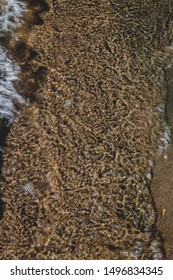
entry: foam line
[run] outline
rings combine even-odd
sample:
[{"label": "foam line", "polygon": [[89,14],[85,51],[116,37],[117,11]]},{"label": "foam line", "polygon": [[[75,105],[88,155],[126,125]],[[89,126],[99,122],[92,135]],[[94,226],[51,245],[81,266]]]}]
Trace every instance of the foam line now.
[{"label": "foam line", "polygon": [[16,0],[4,0],[2,4],[2,12],[0,16],[0,27],[1,31],[8,31],[13,29],[22,24],[22,19],[23,11],[26,10],[26,4],[20,1]]},{"label": "foam line", "polygon": [[[6,49],[1,46],[0,49],[0,118],[4,118],[8,120],[9,123],[11,123],[13,119],[16,112],[15,103],[21,104],[21,105],[25,103],[24,99],[19,95],[14,86],[13,82],[19,79],[18,75],[20,72],[20,66],[16,63],[10,59]],[[22,15],[26,8],[26,4],[20,1],[12,0],[2,1],[2,5],[0,19],[0,34],[4,36],[8,31],[8,35],[10,32],[13,37],[14,28],[18,27],[22,22]]]}]

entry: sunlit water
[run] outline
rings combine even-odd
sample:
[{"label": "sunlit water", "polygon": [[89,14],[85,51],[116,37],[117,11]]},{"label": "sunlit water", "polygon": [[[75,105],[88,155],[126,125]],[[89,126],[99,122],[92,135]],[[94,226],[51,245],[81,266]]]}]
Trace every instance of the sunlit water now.
[{"label": "sunlit water", "polygon": [[[4,47],[0,46],[0,118],[5,118],[10,124],[13,120],[16,109],[15,104],[21,105],[25,103],[24,99],[19,95],[14,86],[14,81],[19,79],[18,75],[20,72],[20,66],[13,61],[8,51]],[[15,33],[15,28],[20,26],[22,23],[22,16],[26,8],[26,4],[21,1],[13,0],[5,0],[0,2],[0,38],[4,37],[10,34],[10,36],[15,38],[17,41],[17,37]]]}]

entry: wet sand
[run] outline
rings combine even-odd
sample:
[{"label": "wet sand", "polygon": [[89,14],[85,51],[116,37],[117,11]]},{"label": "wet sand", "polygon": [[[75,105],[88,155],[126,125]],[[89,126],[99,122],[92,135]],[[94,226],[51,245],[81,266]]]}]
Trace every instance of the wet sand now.
[{"label": "wet sand", "polygon": [[[161,157],[159,157],[154,168],[154,175],[151,187],[152,192],[156,205],[158,213],[157,223],[156,225],[162,236],[164,241],[164,247],[166,255],[165,254],[165,259],[173,259],[173,147],[171,143]],[[168,94],[167,92],[166,115],[167,121],[171,128],[171,132],[173,136],[173,68],[172,66],[167,69],[166,74],[167,86]]]},{"label": "wet sand", "polygon": [[[92,1],[49,1],[50,9],[42,15],[43,23],[33,27],[27,38],[27,49],[31,55],[24,51],[21,61],[23,68],[22,76],[26,86],[17,85],[21,93],[30,99],[29,103],[15,120],[9,133],[4,153],[4,161],[2,171],[3,179],[0,186],[5,209],[0,225],[0,259],[11,259],[163,259],[163,244],[156,226],[156,214],[150,189],[152,167],[159,151],[165,149],[163,138],[165,129],[164,110],[160,110],[166,102],[166,84],[164,70],[171,54],[167,47],[170,42],[171,1],[144,1],[97,1]],[[21,50],[16,48],[16,55]],[[20,30],[21,38],[24,31]]]},{"label": "wet sand", "polygon": [[173,166],[173,149],[171,145],[165,153],[163,157],[158,160],[154,170],[154,175],[152,185],[152,191],[158,212],[158,216],[156,225],[158,230],[160,230],[164,243],[165,255],[164,259],[173,259],[173,203],[172,205],[173,197],[173,178],[172,174]]}]

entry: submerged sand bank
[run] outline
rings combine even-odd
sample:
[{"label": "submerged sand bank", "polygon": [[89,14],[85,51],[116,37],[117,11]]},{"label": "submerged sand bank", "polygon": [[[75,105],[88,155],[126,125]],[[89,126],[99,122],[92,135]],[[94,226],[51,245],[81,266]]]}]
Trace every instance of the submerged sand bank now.
[{"label": "submerged sand bank", "polygon": [[39,88],[31,93],[33,100],[16,119],[9,134],[4,156],[1,187],[5,208],[3,219],[0,222],[0,258],[33,259],[162,259],[162,243],[155,227],[156,214],[149,188],[152,165],[160,149],[164,150],[163,138],[165,127],[163,110],[166,94],[164,68],[169,55],[165,48],[169,44],[170,32],[171,1],[129,1],[75,1],[67,1],[49,1],[50,9],[44,16],[43,24],[34,27],[28,35],[28,44],[37,54],[28,61],[33,73],[44,73],[44,78],[39,83]]}]

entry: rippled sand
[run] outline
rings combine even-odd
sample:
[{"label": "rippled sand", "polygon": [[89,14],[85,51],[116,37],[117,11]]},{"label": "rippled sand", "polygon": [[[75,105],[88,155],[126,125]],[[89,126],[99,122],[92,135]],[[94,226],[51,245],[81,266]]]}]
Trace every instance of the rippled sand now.
[{"label": "rippled sand", "polygon": [[[1,191],[5,206],[4,216],[0,223],[0,258],[12,259],[159,259],[163,257],[160,237],[155,226],[156,215],[150,190],[151,169],[157,154],[162,153],[169,141],[169,131],[164,120],[164,107],[166,92],[164,69],[169,61],[170,50],[165,46],[169,46],[171,1],[147,1],[143,4],[139,1],[96,1],[67,1],[49,1],[50,9],[43,16],[43,23],[33,27],[28,36],[27,44],[35,53],[35,57],[31,56],[23,68],[23,77],[32,100],[15,120],[8,137],[7,145],[4,152],[4,161],[2,173]],[[35,83],[39,80],[39,89],[33,91],[33,78]]]}]

